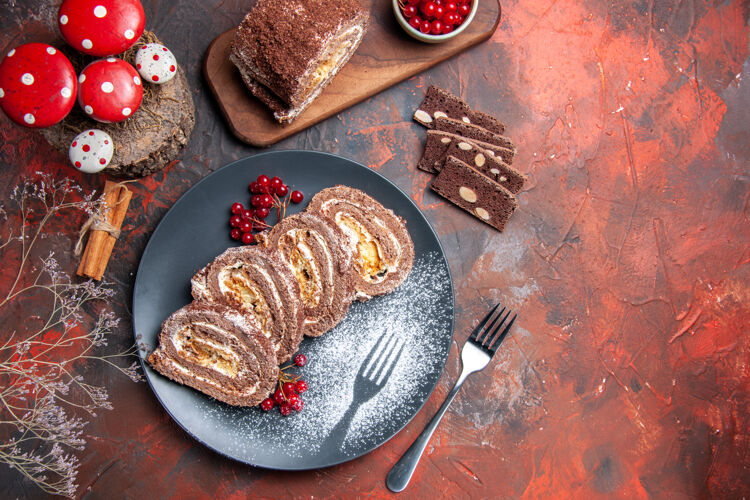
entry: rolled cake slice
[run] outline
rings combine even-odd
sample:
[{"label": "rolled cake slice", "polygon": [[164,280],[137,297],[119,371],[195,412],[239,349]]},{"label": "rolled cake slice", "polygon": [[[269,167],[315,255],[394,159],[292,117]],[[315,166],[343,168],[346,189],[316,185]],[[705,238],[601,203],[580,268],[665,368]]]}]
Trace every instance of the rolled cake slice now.
[{"label": "rolled cake slice", "polygon": [[515,150],[502,147],[492,144],[466,138],[462,136],[447,132],[436,130],[428,130],[427,135],[425,149],[421,158],[417,165],[419,169],[432,173],[438,173],[444,162],[449,148],[454,143],[465,142],[469,142],[489,151],[494,156],[500,159],[509,165],[512,164],[515,153]]},{"label": "rolled cake slice", "polygon": [[508,220],[519,204],[514,195],[504,187],[478,172],[469,165],[449,155],[446,161],[444,167],[432,182],[431,188],[439,194],[481,220],[502,232]]},{"label": "rolled cake slice", "polygon": [[272,110],[277,121],[283,123],[292,121],[313,101],[354,53],[364,36],[368,19],[368,11],[362,7],[358,0],[258,0],[248,13],[236,31],[231,50],[230,59],[238,68],[243,79],[249,90]]},{"label": "rolled cake slice", "polygon": [[163,324],[159,337],[159,346],[148,358],[148,362],[156,371],[173,380],[234,406],[253,406],[264,400],[274,388],[278,379],[278,368],[275,353],[268,339],[261,333],[259,325],[253,316],[244,316],[239,312],[218,304],[194,302],[174,312]]},{"label": "rolled cake slice", "polygon": [[319,336],[331,329],[343,319],[353,299],[351,252],[345,242],[345,237],[333,222],[312,213],[300,213],[288,216],[275,225],[268,235],[261,235],[258,239],[259,243],[269,248],[277,248],[285,265],[289,268],[299,284],[304,316],[302,330],[306,336]]},{"label": "rolled cake slice", "polygon": [[443,117],[439,117],[434,121],[436,130],[453,133],[475,141],[480,141],[496,145],[513,151],[514,155],[516,150],[515,146],[509,138],[492,132],[484,128],[461,121]]},{"label": "rolled cake slice", "polygon": [[298,284],[290,270],[282,263],[279,253],[254,246],[242,246],[228,249],[195,275],[191,281],[193,298],[197,300],[217,302],[254,316],[258,321],[262,332],[270,340],[279,363],[287,361],[297,350],[302,338],[302,306]]},{"label": "rolled cake slice", "polygon": [[506,163],[494,156],[493,152],[480,147],[475,143],[468,141],[453,141],[449,146],[445,157],[454,157],[470,165],[481,173],[490,178],[510,191],[511,193],[516,194],[520,192],[527,178],[522,174]]},{"label": "rolled cake slice", "polygon": [[497,134],[503,134],[506,126],[493,117],[484,113],[472,110],[467,103],[449,92],[432,84],[428,89],[425,98],[414,114],[414,120],[430,128],[435,128],[434,120],[440,117],[446,117],[476,125]]},{"label": "rolled cake slice", "polygon": [[312,198],[307,210],[324,216],[334,221],[347,237],[347,241],[353,256],[355,297],[361,301],[391,292],[405,280],[411,269],[414,257],[414,246],[403,220],[370,196],[359,190],[345,186],[335,186],[321,191]]}]

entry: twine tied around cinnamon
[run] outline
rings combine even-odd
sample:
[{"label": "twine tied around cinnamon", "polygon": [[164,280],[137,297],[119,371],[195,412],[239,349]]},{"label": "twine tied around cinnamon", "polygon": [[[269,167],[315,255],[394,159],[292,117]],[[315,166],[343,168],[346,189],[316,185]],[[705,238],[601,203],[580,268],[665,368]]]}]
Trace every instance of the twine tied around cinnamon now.
[{"label": "twine tied around cinnamon", "polygon": [[92,215],[84,224],[79,233],[79,238],[75,246],[74,252],[76,256],[80,255],[86,234],[90,233],[77,273],[78,275],[90,277],[96,280],[100,280],[110,258],[114,244],[121,234],[121,228],[132,193],[124,185],[130,181],[114,182],[106,181],[103,193],[104,203],[100,214]]}]

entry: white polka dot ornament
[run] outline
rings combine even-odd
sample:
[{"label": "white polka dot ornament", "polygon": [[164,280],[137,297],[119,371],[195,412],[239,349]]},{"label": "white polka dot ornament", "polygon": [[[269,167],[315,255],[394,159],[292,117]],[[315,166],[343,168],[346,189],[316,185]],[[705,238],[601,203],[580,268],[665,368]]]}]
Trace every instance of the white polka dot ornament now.
[{"label": "white polka dot ornament", "polygon": [[58,12],[58,24],[63,37],[71,46],[80,51],[97,57],[118,54],[126,50],[134,44],[142,34],[145,23],[145,14],[140,0],[63,0]]},{"label": "white polka dot ornament", "polygon": [[125,120],[137,110],[141,103],[143,96],[142,83],[134,67],[119,58],[108,58],[95,61],[84,68],[79,77],[78,103],[87,115],[100,122],[109,123]]},{"label": "white polka dot ornament", "polygon": [[106,132],[96,129],[91,129],[84,131],[77,135],[71,144],[69,150],[69,158],[72,164],[79,170],[85,173],[96,173],[106,168],[112,158],[114,150],[112,138]]},{"label": "white polka dot ornament", "polygon": [[10,119],[23,126],[38,128],[47,127],[59,122],[68,114],[74,105],[77,88],[76,76],[72,65],[66,56],[52,46],[40,43],[30,43],[18,47],[9,51],[0,65],[0,106]]},{"label": "white polka dot ornament", "polygon": [[135,59],[136,67],[141,76],[144,80],[152,83],[161,84],[165,83],[172,79],[176,74],[177,66],[176,58],[168,48],[162,45],[154,43],[149,43],[144,45],[137,51]]}]

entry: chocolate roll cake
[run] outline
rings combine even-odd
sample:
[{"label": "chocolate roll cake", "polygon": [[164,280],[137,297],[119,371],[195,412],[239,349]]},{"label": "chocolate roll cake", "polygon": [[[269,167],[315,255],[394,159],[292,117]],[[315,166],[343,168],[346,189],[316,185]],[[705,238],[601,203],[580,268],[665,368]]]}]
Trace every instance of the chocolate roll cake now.
[{"label": "chocolate roll cake", "polygon": [[414,257],[414,246],[406,227],[405,221],[364,192],[347,186],[335,186],[321,191],[312,198],[307,210],[324,216],[335,222],[345,235],[353,256],[354,278],[354,287],[357,299],[361,301],[391,292],[405,280],[411,269]]},{"label": "chocolate roll cake", "polygon": [[333,222],[312,213],[299,213],[285,218],[275,225],[268,235],[259,235],[258,242],[268,248],[276,248],[299,284],[304,316],[302,331],[306,336],[319,336],[331,329],[343,319],[353,299],[351,252],[345,242],[345,237]]},{"label": "chocolate roll cake", "polygon": [[153,368],[164,376],[202,392],[228,404],[236,406],[253,406],[261,402],[275,387],[278,377],[278,368],[275,353],[268,339],[261,333],[259,323],[251,316],[244,316],[239,312],[218,304],[194,302],[174,312],[163,324],[159,337],[159,346],[147,359]]},{"label": "chocolate roll cake", "polygon": [[447,132],[436,130],[428,130],[425,149],[421,158],[417,165],[418,168],[427,172],[434,173],[439,172],[448,154],[448,150],[453,143],[468,142],[474,144],[486,150],[492,155],[509,165],[511,164],[515,155],[515,150],[506,148],[492,144],[466,138],[462,136]]},{"label": "chocolate roll cake", "polygon": [[291,272],[282,262],[279,253],[252,246],[245,246],[228,249],[195,275],[191,281],[193,299],[203,301],[218,302],[238,310],[243,313],[253,315],[258,320],[262,332],[270,340],[279,363],[287,361],[297,350],[302,338],[302,307],[298,284]]},{"label": "chocolate roll cake", "polygon": [[414,114],[414,120],[429,128],[435,128],[434,121],[440,117],[446,117],[476,125],[496,134],[504,134],[505,126],[495,118],[484,113],[472,110],[467,103],[451,93],[432,84],[428,89],[425,98]]},{"label": "chocolate roll cake", "polygon": [[364,35],[368,19],[368,11],[361,6],[358,0],[258,0],[248,13],[236,31],[231,50],[230,60],[236,65],[246,85],[252,93],[272,110],[277,121],[281,123],[291,122],[316,98],[356,50]]},{"label": "chocolate roll cake", "polygon": [[515,196],[504,187],[478,172],[469,165],[449,155],[446,161],[444,167],[432,182],[431,187],[434,191],[486,223],[502,232],[509,218],[518,206]]}]

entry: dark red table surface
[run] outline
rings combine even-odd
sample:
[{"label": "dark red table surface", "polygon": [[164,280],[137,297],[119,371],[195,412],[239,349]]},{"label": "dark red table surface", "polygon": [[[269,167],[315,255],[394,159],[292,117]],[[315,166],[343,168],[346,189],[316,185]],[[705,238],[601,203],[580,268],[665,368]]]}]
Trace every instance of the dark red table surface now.
[{"label": "dark red table surface", "polygon": [[[435,228],[446,251],[456,287],[456,339],[442,379],[423,410],[398,436],[365,457],[336,467],[308,472],[282,473],[252,468],[226,459],[196,443],[169,418],[147,386],[100,367],[86,374],[109,389],[114,410],[101,412],[86,428],[87,450],[80,452],[79,497],[95,498],[388,497],[384,476],[440,405],[460,371],[458,352],[473,321],[491,302],[500,301],[519,311],[517,326],[490,368],[470,378],[433,438],[405,496],[499,498],[740,498],[750,494],[750,415],[749,283],[750,75],[747,2],[550,0],[505,0],[501,24],[490,40],[269,149],[327,150],[370,166],[411,194]],[[116,285],[114,308],[122,321],[113,341],[124,349],[132,342],[130,307],[134,276],[147,239],[168,208],[195,182],[228,162],[260,152],[232,138],[201,76],[201,59],[211,39],[239,22],[248,2],[233,0],[161,2],[144,0],[148,29],[157,32],[186,70],[197,108],[197,125],[180,161],[133,185],[134,199],[105,278]],[[501,117],[519,148],[516,166],[530,177],[518,209],[502,235],[434,195],[429,189],[430,175],[415,170],[426,132],[410,117],[430,83],[456,92],[476,108]],[[101,188],[105,177],[79,174],[34,131],[16,126],[0,116],[0,199],[4,201],[23,175],[39,170],[74,178],[88,189]],[[37,1],[0,3],[0,50],[4,53],[20,43],[55,39],[57,5]],[[66,271],[73,272],[77,260],[69,255],[82,219],[70,217],[55,221],[58,255]],[[0,498],[37,497],[41,492],[10,469],[0,469]],[[4,273],[0,288],[10,286]]]}]

